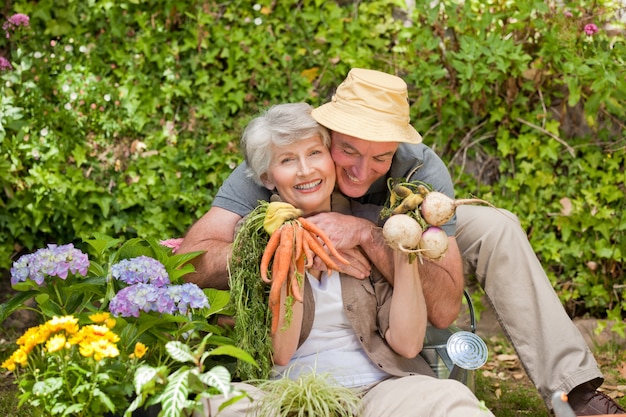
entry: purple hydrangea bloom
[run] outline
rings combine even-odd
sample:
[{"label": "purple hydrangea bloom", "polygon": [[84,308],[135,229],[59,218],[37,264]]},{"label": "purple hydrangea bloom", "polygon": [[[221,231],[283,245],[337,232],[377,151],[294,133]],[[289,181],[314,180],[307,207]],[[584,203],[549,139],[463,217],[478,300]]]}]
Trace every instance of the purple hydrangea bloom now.
[{"label": "purple hydrangea bloom", "polygon": [[141,256],[123,260],[111,266],[111,273],[113,277],[129,285],[140,283],[152,284],[158,287],[162,287],[170,283],[169,277],[165,268],[159,261],[153,258],[145,256]]},{"label": "purple hydrangea bloom", "polygon": [[140,312],[157,312],[163,314],[187,314],[190,308],[202,308],[209,307],[208,299],[202,290],[195,284],[189,283],[159,287],[152,284],[138,283],[129,286],[121,290],[114,296],[109,305],[109,310],[114,316],[131,317],[139,317]]},{"label": "purple hydrangea bloom", "polygon": [[109,305],[109,310],[114,316],[131,317],[139,317],[140,311],[148,312],[153,311],[157,311],[159,303],[162,302],[162,297],[164,289],[151,284],[139,283],[127,287],[119,291],[112,299]]},{"label": "purple hydrangea bloom", "polygon": [[44,283],[45,276],[55,276],[65,280],[69,273],[85,276],[89,268],[89,261],[88,256],[79,250],[74,248],[73,244],[59,246],[51,244],[46,248],[40,249],[33,253],[22,256],[14,263],[11,269],[11,283],[14,285],[27,279],[33,279],[39,286]]},{"label": "purple hydrangea bloom", "polygon": [[186,283],[181,285],[173,285],[168,287],[167,290],[170,296],[177,305],[178,311],[182,314],[187,314],[189,308],[202,308],[209,307],[208,299],[204,293],[196,284],[190,283]]},{"label": "purple hydrangea bloom", "polygon": [[591,23],[593,24],[588,24],[584,26],[584,31],[587,35],[591,36],[598,32],[599,30],[599,29],[596,24]]},{"label": "purple hydrangea bloom", "polygon": [[29,25],[29,17],[26,15],[21,13],[17,13],[7,19],[7,20],[2,27],[5,32],[6,38],[10,38],[10,32],[16,29],[21,26],[28,27]]},{"label": "purple hydrangea bloom", "polygon": [[11,70],[12,68],[12,66],[9,60],[4,57],[0,56],[0,70]]}]

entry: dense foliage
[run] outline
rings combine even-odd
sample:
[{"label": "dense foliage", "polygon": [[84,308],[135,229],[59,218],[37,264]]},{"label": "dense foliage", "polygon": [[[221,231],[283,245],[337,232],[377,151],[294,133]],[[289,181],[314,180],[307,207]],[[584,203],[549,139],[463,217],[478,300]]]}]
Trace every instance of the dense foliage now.
[{"label": "dense foliage", "polygon": [[179,236],[209,207],[218,186],[241,159],[236,145],[246,122],[266,105],[290,101],[324,102],[352,66],[379,69],[400,75],[409,83],[414,125],[448,164],[459,196],[476,195],[517,213],[560,296],[573,314],[588,313],[620,319],[626,307],[621,286],[624,268],[626,221],[624,217],[626,83],[624,35],[615,6],[606,1],[554,2],[490,0],[420,2],[408,11],[404,1],[267,1],[154,0],[149,2],[97,0],[11,0],[5,8],[7,18],[19,12],[31,18],[28,26],[6,26],[10,36],[0,38],[0,68],[0,142],[1,146],[0,267],[7,267],[17,252],[32,250],[49,242],[66,243],[97,232],[127,237],[152,236],[159,238]]}]

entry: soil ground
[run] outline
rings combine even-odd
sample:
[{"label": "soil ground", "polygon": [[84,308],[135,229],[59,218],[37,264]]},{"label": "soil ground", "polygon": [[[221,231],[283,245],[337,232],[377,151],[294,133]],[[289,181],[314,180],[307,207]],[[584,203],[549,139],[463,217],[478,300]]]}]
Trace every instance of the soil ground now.
[{"label": "soil ground", "polygon": [[[512,346],[505,337],[494,312],[486,302],[481,302],[485,309],[480,312],[475,331],[485,340],[489,349],[489,360],[477,373],[477,397],[482,398],[497,417],[509,416],[514,417],[522,416],[543,417],[552,415],[543,402],[534,385],[525,372]],[[626,339],[620,337],[610,330],[610,324],[601,332],[596,332],[599,320],[590,318],[574,318],[573,321],[585,339],[589,347],[594,354],[606,382],[598,389],[616,400],[622,407],[626,407]],[[457,322],[460,328],[470,330],[469,313],[464,313]],[[512,392],[517,391],[519,395],[518,400]],[[535,403],[535,408],[528,407]]]}]

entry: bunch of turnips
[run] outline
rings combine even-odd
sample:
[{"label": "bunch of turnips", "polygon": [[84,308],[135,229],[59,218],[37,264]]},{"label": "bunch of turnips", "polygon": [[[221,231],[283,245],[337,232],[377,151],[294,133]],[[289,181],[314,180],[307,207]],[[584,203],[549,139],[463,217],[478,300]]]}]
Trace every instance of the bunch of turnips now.
[{"label": "bunch of turnips", "polygon": [[387,244],[392,248],[409,254],[413,259],[416,254],[432,260],[441,260],[445,255],[448,248],[448,238],[446,232],[440,227],[449,221],[455,214],[457,205],[480,203],[490,205],[490,203],[480,199],[459,199],[455,200],[440,192],[432,190],[430,185],[420,182],[412,182],[401,179],[390,178],[387,183],[390,195],[387,203],[381,212],[381,217],[386,220],[383,227],[383,235]]}]

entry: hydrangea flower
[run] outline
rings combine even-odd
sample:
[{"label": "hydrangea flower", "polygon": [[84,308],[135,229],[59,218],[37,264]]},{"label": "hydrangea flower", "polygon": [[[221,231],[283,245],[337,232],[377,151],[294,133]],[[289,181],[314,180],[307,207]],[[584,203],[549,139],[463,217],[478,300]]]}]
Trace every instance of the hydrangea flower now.
[{"label": "hydrangea flower", "polygon": [[114,316],[131,317],[139,317],[140,312],[157,312],[163,314],[181,314],[186,315],[190,308],[204,308],[209,306],[208,300],[205,294],[196,284],[190,283],[160,287],[152,284],[138,283],[127,287],[119,291],[112,299],[109,305],[109,310]]},{"label": "hydrangea flower", "polygon": [[161,287],[169,284],[170,280],[165,267],[157,260],[153,258],[145,256],[141,256],[123,260],[111,266],[111,273],[113,277],[129,285],[140,283],[153,284],[158,287]]},{"label": "hydrangea flower", "polygon": [[168,294],[173,299],[177,306],[178,312],[181,314],[187,314],[189,308],[201,308],[210,307],[206,296],[202,290],[195,284],[191,283],[180,284],[167,287]]},{"label": "hydrangea flower", "polygon": [[85,276],[89,268],[89,261],[88,256],[81,251],[74,248],[73,244],[63,245],[59,246],[51,244],[46,248],[42,248],[31,254],[24,255],[17,260],[11,268],[11,281],[12,285],[31,279],[39,285],[42,285],[46,276],[55,276],[65,280],[69,273]]},{"label": "hydrangea flower", "polygon": [[599,30],[599,29],[596,24],[591,23],[584,26],[584,31],[587,35],[591,36],[598,32]]},{"label": "hydrangea flower", "polygon": [[138,283],[122,289],[113,297],[109,305],[109,310],[113,316],[132,317],[139,317],[141,311],[148,312],[155,311],[162,294],[162,289],[154,285],[142,283]]}]

